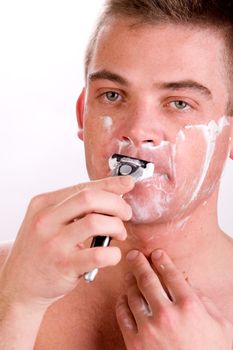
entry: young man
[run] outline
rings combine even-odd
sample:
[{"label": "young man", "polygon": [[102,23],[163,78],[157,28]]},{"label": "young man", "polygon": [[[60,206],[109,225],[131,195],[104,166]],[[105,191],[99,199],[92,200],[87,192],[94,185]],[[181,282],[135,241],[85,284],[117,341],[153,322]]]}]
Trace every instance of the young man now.
[{"label": "young man", "polygon": [[[12,250],[2,249],[2,259],[0,305],[0,348],[21,350],[80,349],[149,349],[169,350],[174,349],[218,349],[231,350],[233,342],[233,305],[232,290],[233,244],[231,239],[220,230],[217,220],[217,201],[220,177],[227,157],[233,157],[232,100],[231,92],[233,47],[232,42],[232,4],[220,1],[109,0],[87,52],[86,67],[86,86],[77,103],[79,136],[85,143],[87,168],[92,182],[38,196],[32,200]],[[107,161],[115,153],[151,161],[155,165],[153,177],[135,183],[131,177],[112,177]],[[110,248],[89,248],[91,238],[98,235],[109,235],[114,238]],[[88,285],[81,276],[96,267],[102,268],[94,282]]]}]

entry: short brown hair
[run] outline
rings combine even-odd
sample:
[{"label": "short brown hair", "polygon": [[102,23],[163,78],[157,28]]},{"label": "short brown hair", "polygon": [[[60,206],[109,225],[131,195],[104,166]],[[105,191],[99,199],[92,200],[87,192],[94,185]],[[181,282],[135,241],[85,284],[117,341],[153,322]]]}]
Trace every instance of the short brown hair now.
[{"label": "short brown hair", "polygon": [[[105,3],[103,12],[99,19],[95,30],[88,44],[85,57],[85,76],[87,76],[88,69],[99,32],[109,18],[126,18],[134,20],[134,25],[153,24],[163,23],[186,24],[203,27],[212,27],[222,32],[224,38],[226,43],[226,61],[230,79],[230,86],[232,86],[233,78],[233,0],[106,0]],[[228,114],[233,114],[233,98],[231,97],[227,109]]]}]

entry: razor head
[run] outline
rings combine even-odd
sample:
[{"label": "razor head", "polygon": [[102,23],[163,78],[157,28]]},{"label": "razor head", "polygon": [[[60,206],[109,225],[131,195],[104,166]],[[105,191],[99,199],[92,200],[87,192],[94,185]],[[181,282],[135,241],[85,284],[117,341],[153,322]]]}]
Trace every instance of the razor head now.
[{"label": "razor head", "polygon": [[136,180],[134,181],[139,181],[153,176],[154,170],[154,164],[150,162],[140,159],[118,154],[114,154],[110,157],[109,162],[109,166],[112,172],[113,177],[114,176],[125,176],[130,175]]}]

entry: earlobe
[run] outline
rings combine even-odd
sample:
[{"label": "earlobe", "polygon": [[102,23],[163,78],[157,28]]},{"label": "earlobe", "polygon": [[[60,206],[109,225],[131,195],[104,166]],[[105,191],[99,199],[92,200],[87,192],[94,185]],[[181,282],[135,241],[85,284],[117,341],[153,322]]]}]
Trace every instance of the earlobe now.
[{"label": "earlobe", "polygon": [[84,87],[79,97],[78,98],[76,105],[76,113],[78,125],[79,130],[78,131],[78,135],[79,139],[83,140],[83,116],[84,112],[85,98],[85,89]]}]

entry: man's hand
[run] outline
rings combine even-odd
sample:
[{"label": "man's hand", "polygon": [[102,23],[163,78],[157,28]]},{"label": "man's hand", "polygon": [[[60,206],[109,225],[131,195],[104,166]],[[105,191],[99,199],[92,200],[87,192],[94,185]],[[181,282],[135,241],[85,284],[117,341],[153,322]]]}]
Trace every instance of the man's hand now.
[{"label": "man's hand", "polygon": [[217,350],[232,350],[233,338],[233,327],[231,323],[222,317],[220,313],[215,306],[208,298],[199,296],[186,281],[183,275],[176,267],[166,253],[160,250],[156,250],[151,255],[152,267],[143,254],[136,251],[132,251],[128,254],[128,258],[132,273],[126,276],[127,290],[127,295],[120,298],[116,307],[117,318],[125,343],[127,350]]},{"label": "man's hand", "polygon": [[94,236],[101,235],[108,235],[119,240],[124,240],[127,234],[123,222],[130,219],[132,214],[131,209],[121,196],[133,188],[134,182],[131,177],[112,177],[83,184],[38,196],[32,200],[21,228],[11,252],[0,274],[1,294],[9,304],[16,303],[32,305],[32,309],[39,307],[47,309],[49,305],[62,296],[70,292],[77,284],[79,278],[84,273],[93,269],[117,264],[121,257],[120,249],[113,247],[84,248],[83,242]]}]

